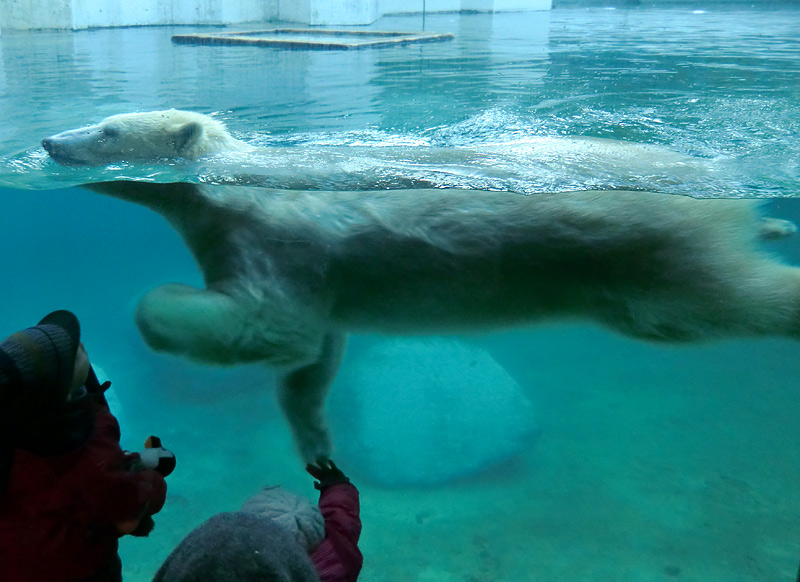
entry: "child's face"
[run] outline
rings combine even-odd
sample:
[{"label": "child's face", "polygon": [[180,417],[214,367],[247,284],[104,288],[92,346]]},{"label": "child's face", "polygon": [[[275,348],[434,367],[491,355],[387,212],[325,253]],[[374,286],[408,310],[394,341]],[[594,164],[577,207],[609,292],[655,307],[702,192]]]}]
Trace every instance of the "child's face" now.
[{"label": "child's face", "polygon": [[88,355],[82,342],[81,342],[78,347],[76,354],[72,381],[70,391],[70,395],[69,399],[78,396],[82,393],[81,389],[84,385],[87,379],[90,366]]}]

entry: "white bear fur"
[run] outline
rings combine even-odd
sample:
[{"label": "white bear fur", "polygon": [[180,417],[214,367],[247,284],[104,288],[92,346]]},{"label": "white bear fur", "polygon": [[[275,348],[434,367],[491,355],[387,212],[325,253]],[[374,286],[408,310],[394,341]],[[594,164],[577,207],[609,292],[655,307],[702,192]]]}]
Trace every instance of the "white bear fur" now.
[{"label": "white bear fur", "polygon": [[506,193],[453,190],[406,190],[345,192],[272,190],[256,187],[111,182],[85,186],[94,191],[142,204],[163,215],[182,236],[204,274],[205,290],[172,283],[145,294],[135,316],[144,339],[152,348],[212,363],[265,362],[281,369],[280,398],[304,460],[329,456],[332,447],[324,418],[324,398],[340,362],[346,334],[353,332],[396,334],[443,334],[531,325],[548,320],[590,320],[629,336],[662,342],[696,342],[731,337],[800,336],[800,269],[785,265],[760,248],[761,224],[756,201],[728,199],[701,199],[636,191],[583,191],[525,196]]},{"label": "white bear fur", "polygon": [[468,185],[476,179],[494,180],[499,184],[536,181],[537,172],[553,172],[590,180],[646,180],[651,184],[670,185],[712,174],[716,167],[713,160],[688,156],[660,146],[600,138],[536,136],[513,142],[488,143],[473,147],[349,146],[255,147],[233,137],[221,122],[207,115],[172,109],[115,115],[89,127],[62,132],[44,139],[42,143],[54,161],[62,165],[101,166],[126,162],[170,163],[203,159],[205,173],[210,172],[214,182],[249,184],[291,189],[359,189],[410,188],[440,186],[439,180],[455,180]]},{"label": "white bear fur", "polygon": [[54,160],[63,165],[100,166],[122,162],[193,160],[220,152],[249,151],[254,148],[230,134],[223,123],[206,115],[182,110],[170,110],[120,114],[109,117],[94,125],[67,131],[43,139],[43,146]]}]

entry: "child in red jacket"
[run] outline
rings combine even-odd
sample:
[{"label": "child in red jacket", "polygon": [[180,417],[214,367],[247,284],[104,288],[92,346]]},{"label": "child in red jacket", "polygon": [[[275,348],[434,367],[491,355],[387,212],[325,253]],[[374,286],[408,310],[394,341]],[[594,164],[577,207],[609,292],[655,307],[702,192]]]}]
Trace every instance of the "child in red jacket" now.
[{"label": "child in red jacket", "polygon": [[121,580],[121,565],[117,551],[119,537],[126,534],[147,535],[152,527],[151,515],[162,509],[166,493],[165,477],[174,467],[174,456],[163,448],[136,454],[124,453],[119,444],[121,430],[102,395],[111,383],[99,384],[80,340],[79,321],[69,311],[56,311],[43,318],[38,325],[15,333],[0,343],[0,392],[3,404],[0,410],[0,580],[6,582],[112,582]]},{"label": "child in red jacket", "polygon": [[217,514],[190,533],[167,558],[152,582],[248,582],[256,580],[290,582],[356,582],[362,567],[363,558],[358,546],[361,528],[358,490],[332,461],[321,461],[314,465],[308,465],[306,469],[317,481],[314,486],[321,492],[317,508],[307,499],[276,487],[268,487],[244,503],[240,511]]},{"label": "child in red jacket", "polygon": [[322,582],[356,582],[363,564],[363,557],[357,545],[361,530],[359,494],[357,489],[337,466],[331,460],[319,462],[315,465],[309,464],[306,469],[317,481],[313,486],[321,492],[318,506],[324,520],[324,535],[320,544],[313,548],[310,553],[311,560]]}]

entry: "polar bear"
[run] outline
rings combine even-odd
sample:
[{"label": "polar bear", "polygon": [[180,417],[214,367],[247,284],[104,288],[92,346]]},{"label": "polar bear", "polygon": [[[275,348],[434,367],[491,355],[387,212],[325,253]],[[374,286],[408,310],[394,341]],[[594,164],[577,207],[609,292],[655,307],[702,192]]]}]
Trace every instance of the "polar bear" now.
[{"label": "polar bear", "polygon": [[536,186],[566,176],[585,183],[632,181],[637,188],[671,185],[714,174],[718,169],[714,160],[689,156],[659,146],[600,138],[534,136],[512,142],[487,143],[472,147],[392,146],[347,146],[255,147],[232,136],[222,122],[203,114],[171,109],[115,115],[88,127],[66,131],[43,139],[42,144],[53,160],[62,165],[81,166],[103,166],[125,162],[147,162],[152,163],[202,160],[213,182],[242,183],[289,189],[365,189],[443,187],[479,187],[489,182],[488,189],[514,189],[542,191]]},{"label": "polar bear", "polygon": [[148,292],[137,305],[136,323],[147,344],[154,349],[220,365],[262,361],[280,370],[279,397],[304,460],[330,456],[331,443],[324,417],[324,398],[341,360],[346,335],[353,332],[405,335],[455,333],[530,325],[549,320],[589,320],[632,337],[661,342],[696,342],[732,337],[786,336],[800,339],[800,268],[784,264],[760,248],[759,203],[741,199],[702,199],[638,191],[580,191],[527,196],[473,190],[291,191],[253,187],[179,183],[165,184],[117,181],[86,185],[90,190],[146,206],[166,218],[186,242],[204,276],[205,289],[170,283]]}]

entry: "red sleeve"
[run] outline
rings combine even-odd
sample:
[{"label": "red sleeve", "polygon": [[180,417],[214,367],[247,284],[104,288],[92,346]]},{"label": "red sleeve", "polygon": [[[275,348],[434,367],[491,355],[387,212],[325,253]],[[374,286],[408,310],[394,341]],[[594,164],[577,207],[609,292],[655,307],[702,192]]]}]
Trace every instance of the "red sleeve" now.
[{"label": "red sleeve", "polygon": [[129,470],[131,457],[125,454],[119,446],[120,431],[118,423],[108,409],[101,404],[97,407],[95,433],[88,445],[91,449],[88,457],[96,462],[102,468],[94,478],[88,480],[86,495],[95,519],[102,523],[115,523],[135,518],[144,515],[152,515],[161,510],[165,501],[167,485],[162,475],[152,470]]},{"label": "red sleeve", "polygon": [[323,541],[311,554],[311,558],[322,582],[356,582],[363,564],[363,557],[357,545],[361,531],[359,493],[355,486],[349,483],[341,483],[330,486],[320,493],[319,508],[324,519],[325,537]]},{"label": "red sleeve", "polygon": [[144,515],[152,515],[160,511],[165,503],[167,486],[164,479],[158,472],[151,470],[130,472],[126,471],[119,471],[105,475],[103,479],[98,482],[94,492],[93,501],[94,508],[99,518],[105,522],[115,523],[132,519]]}]

